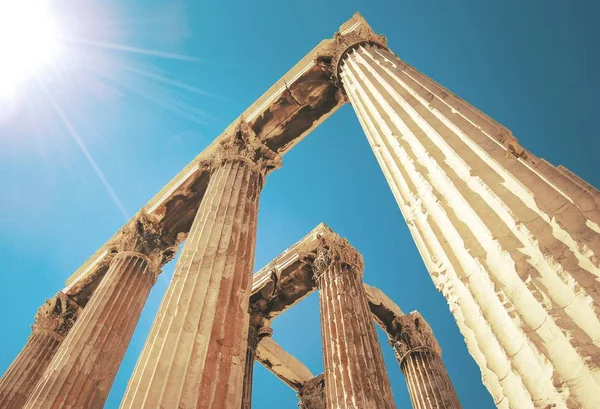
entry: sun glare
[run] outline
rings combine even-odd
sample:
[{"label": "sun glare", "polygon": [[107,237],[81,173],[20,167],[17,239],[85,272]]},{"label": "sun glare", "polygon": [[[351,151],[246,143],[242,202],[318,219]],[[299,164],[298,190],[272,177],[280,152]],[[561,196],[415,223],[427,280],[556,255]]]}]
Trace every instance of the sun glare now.
[{"label": "sun glare", "polygon": [[48,67],[55,59],[59,50],[59,36],[58,27],[46,2],[31,0],[0,0],[0,99],[10,99],[14,98],[20,87],[43,69]]},{"label": "sun glare", "polygon": [[[94,133],[97,109],[106,107],[102,117],[107,118],[105,126],[128,126],[125,116],[116,114],[116,105],[138,99],[150,102],[161,112],[166,110],[188,121],[205,125],[206,114],[195,105],[199,95],[208,95],[204,90],[164,75],[163,66],[155,63],[157,59],[188,62],[198,62],[195,58],[165,49],[149,48],[127,42],[128,38],[142,39],[145,45],[162,44],[167,36],[169,43],[187,35],[185,10],[166,2],[152,6],[128,5],[124,2],[85,1],[63,2],[56,0],[0,0],[0,146],[26,146],[33,141],[45,153],[52,149],[63,151],[63,146],[50,147],[55,143],[64,144],[63,134],[67,134],[78,147],[124,218],[128,220],[130,216],[90,150],[86,146],[88,139],[104,137]],[[80,126],[89,131],[87,135],[79,131]],[[130,107],[137,109],[138,104],[134,102]]]}]

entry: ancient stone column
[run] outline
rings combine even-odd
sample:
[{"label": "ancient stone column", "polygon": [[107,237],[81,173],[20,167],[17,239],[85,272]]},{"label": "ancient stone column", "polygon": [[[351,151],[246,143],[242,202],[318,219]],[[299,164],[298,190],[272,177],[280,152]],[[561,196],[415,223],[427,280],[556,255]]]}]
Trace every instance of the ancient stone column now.
[{"label": "ancient stone column", "polygon": [[298,398],[300,399],[299,406],[300,409],[326,409],[325,386],[325,381],[324,374],[321,374],[306,382],[302,388],[298,393]]},{"label": "ancient stone column", "polygon": [[248,305],[252,279],[259,196],[267,172],[279,165],[279,157],[260,142],[246,123],[241,122],[225,144],[218,148],[214,162],[209,164],[213,170],[207,189],[191,228],[172,280],[163,300],[148,338],[128,386],[121,408],[228,408],[237,409],[241,408],[249,323]]},{"label": "ancient stone column", "polygon": [[390,337],[390,342],[394,350],[401,369],[405,376],[412,404],[414,409],[461,409],[460,403],[441,357],[441,350],[430,327],[419,312],[414,311],[409,314],[395,318],[398,325],[398,332],[395,337]]},{"label": "ancient stone column", "polygon": [[103,407],[148,295],[156,279],[160,266],[173,256],[173,249],[163,243],[159,226],[142,212],[131,223],[122,230],[121,236],[115,244],[117,253],[113,257],[107,272],[87,304],[81,315],[62,343],[25,405],[27,409],[67,408],[78,409],[94,409]]},{"label": "ancient stone column", "polygon": [[362,282],[363,264],[361,255],[345,240],[336,235],[324,237],[313,264],[313,268],[319,292],[325,375],[325,392],[328,409],[378,409],[395,408],[391,389],[377,335]]},{"label": "ancient stone column", "polygon": [[7,409],[19,409],[23,407],[32,390],[38,382],[44,371],[54,356],[61,343],[77,319],[81,309],[79,305],[65,294],[60,292],[38,309],[35,318],[35,322],[32,327],[32,332],[25,346],[0,380],[0,408]]},{"label": "ancient stone column", "polygon": [[242,399],[242,409],[250,409],[252,400],[253,370],[256,357],[256,351],[261,340],[266,337],[270,337],[273,331],[265,320],[255,316],[251,316],[247,342],[247,348],[245,366]]},{"label": "ancient stone column", "polygon": [[384,38],[373,33],[364,20],[358,19],[354,30],[337,36],[329,56],[322,53],[318,61],[330,65],[333,76],[345,92],[355,111],[437,288],[446,296],[471,353],[481,367],[485,382],[499,406],[515,408],[564,408],[576,405],[588,409],[600,408],[600,240],[600,214],[593,190],[563,169],[558,169],[521,147],[510,131],[401,60],[387,48]]}]

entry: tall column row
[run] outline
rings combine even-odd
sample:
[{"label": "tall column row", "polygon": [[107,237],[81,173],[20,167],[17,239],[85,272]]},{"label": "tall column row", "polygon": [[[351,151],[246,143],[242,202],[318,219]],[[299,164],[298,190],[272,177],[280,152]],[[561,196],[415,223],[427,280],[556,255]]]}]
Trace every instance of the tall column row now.
[{"label": "tall column row", "polygon": [[471,353],[481,368],[484,379],[498,406],[516,408],[566,408],[575,405],[590,409],[600,407],[600,371],[600,291],[600,215],[596,198],[584,184],[523,149],[509,131],[402,61],[385,47],[372,42],[352,45],[343,52],[336,67],[340,82],[357,115],[436,286],[447,298]]},{"label": "tall column row", "polygon": [[248,307],[253,269],[259,197],[267,172],[279,166],[280,157],[263,145],[244,122],[240,123],[232,136],[218,149],[213,162],[209,163],[212,173],[207,189],[191,228],[173,276],[128,386],[121,408],[241,408],[249,323]]},{"label": "tall column row", "polygon": [[160,227],[144,213],[140,213],[132,224],[123,230],[114,255],[107,272],[82,312],[80,317],[68,333],[34,389],[24,407],[29,409],[38,408],[99,408],[103,407],[148,295],[155,281],[161,265],[173,255],[174,249],[162,242]]},{"label": "tall column row", "polygon": [[[249,408],[252,363],[247,363],[261,337],[267,335],[264,328],[258,326],[248,340],[248,305],[253,264],[259,194],[267,173],[280,165],[280,157],[261,143],[245,122],[241,120],[230,136],[215,150],[212,161],[204,163],[212,173],[209,185],[190,232],[186,245],[122,403],[123,407],[154,407],[159,406],[240,408],[243,394],[249,398],[243,403]],[[102,408],[143,307],[161,266],[173,257],[175,250],[163,241],[161,227],[142,211],[115,243],[109,268],[75,324],[78,308],[68,297],[60,294],[39,312],[33,333],[24,349],[0,382],[0,403],[6,408],[60,408]],[[243,388],[245,374],[248,380]]]},{"label": "tall column row", "polygon": [[16,358],[0,380],[0,407],[6,409],[19,409],[23,407],[30,394],[54,356],[58,348],[79,316],[81,308],[77,303],[60,291],[56,296],[49,300],[37,311],[31,334],[25,346]]}]

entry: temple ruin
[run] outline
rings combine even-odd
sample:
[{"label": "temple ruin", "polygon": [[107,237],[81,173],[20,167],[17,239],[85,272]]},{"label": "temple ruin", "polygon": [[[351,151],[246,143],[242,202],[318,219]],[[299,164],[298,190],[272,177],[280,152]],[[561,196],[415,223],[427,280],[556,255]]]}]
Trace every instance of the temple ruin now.
[{"label": "temple ruin", "polygon": [[[226,129],[68,279],[66,286],[38,310],[29,340],[0,381],[0,407],[4,409],[37,408],[102,408],[150,291],[163,265],[172,260],[185,239],[176,268],[127,388],[120,408],[251,408],[252,367],[256,360],[296,391],[301,409],[395,408],[375,325],[388,335],[415,409],[460,409],[460,403],[444,365],[440,348],[426,320],[417,312],[405,313],[381,291],[363,283],[364,262],[357,248],[322,224],[253,275],[259,194],[269,173],[281,166],[283,155],[346,102],[352,105],[436,287],[443,294],[495,404],[502,409],[600,408],[600,208],[600,191],[562,166],[556,167],[523,148],[509,130],[399,59],[358,13],[331,38],[321,42]],[[319,291],[324,374],[314,374],[273,340],[270,323],[313,291]]]}]

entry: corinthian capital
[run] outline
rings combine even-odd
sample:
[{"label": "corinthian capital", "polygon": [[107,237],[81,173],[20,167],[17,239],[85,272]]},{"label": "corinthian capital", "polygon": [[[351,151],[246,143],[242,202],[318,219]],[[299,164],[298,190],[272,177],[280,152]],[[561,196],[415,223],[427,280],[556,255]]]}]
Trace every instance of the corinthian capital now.
[{"label": "corinthian capital", "polygon": [[142,210],[135,216],[133,220],[122,229],[120,236],[115,244],[116,249],[118,253],[125,252],[133,252],[142,254],[146,256],[154,268],[159,268],[171,260],[176,255],[177,246],[167,242],[162,228],[158,222],[151,216]]},{"label": "corinthian capital", "polygon": [[363,259],[359,252],[353,247],[349,243],[346,239],[342,238],[336,234],[324,236],[320,238],[321,243],[316,252],[315,258],[313,262],[313,270],[315,274],[315,281],[319,282],[319,277],[334,264],[338,264],[341,268],[335,270],[341,272],[349,272],[362,276],[364,265]]},{"label": "corinthian capital", "polygon": [[401,316],[396,318],[398,331],[397,335],[391,338],[391,342],[399,359],[400,359],[410,352],[418,350],[428,350],[436,355],[441,356],[441,350],[431,328],[419,312],[414,311],[409,314]]},{"label": "corinthian capital", "polygon": [[297,395],[300,400],[299,405],[299,409],[324,409],[326,405],[324,378],[324,374],[321,374],[306,382],[303,387],[299,390]]},{"label": "corinthian capital", "polygon": [[375,33],[365,20],[358,12],[353,17],[341,27],[339,31],[335,34],[333,40],[321,48],[316,57],[316,63],[327,68],[331,74],[332,79],[336,85],[340,85],[339,76],[341,62],[348,52],[362,44],[375,44],[387,49],[387,41],[385,37]]},{"label": "corinthian capital", "polygon": [[224,162],[233,161],[244,161],[254,168],[264,177],[271,171],[281,167],[281,156],[276,152],[270,149],[255,133],[245,120],[240,119],[232,128],[216,150],[212,160],[209,166],[218,167]]},{"label": "corinthian capital", "polygon": [[66,336],[69,331],[74,324],[81,310],[80,306],[68,296],[59,291],[53,298],[46,300],[46,303],[39,308],[35,316],[35,321],[32,327],[34,332],[41,331],[46,331],[51,332],[62,339]]}]

